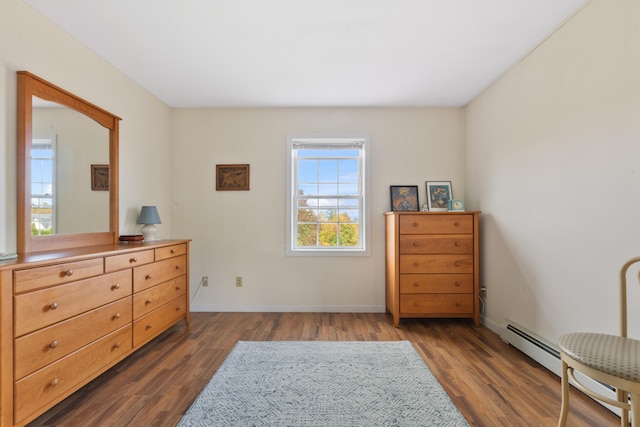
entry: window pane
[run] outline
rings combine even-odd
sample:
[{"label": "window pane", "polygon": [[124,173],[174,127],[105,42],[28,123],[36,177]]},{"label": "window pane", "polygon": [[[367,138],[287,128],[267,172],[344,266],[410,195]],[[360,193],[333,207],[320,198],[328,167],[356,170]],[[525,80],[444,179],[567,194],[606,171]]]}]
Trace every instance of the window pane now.
[{"label": "window pane", "polygon": [[298,168],[299,182],[317,182],[318,178],[318,160],[304,160],[300,159],[298,164]]},{"label": "window pane", "polygon": [[339,216],[340,222],[358,222],[359,220],[359,211],[356,209],[340,209],[339,212]]},{"label": "window pane", "polygon": [[334,183],[330,184],[320,184],[318,185],[319,191],[319,195],[323,195],[327,196],[332,195],[336,195],[337,193],[338,184],[337,183]]},{"label": "window pane", "polygon": [[323,160],[319,161],[320,172],[319,175],[319,181],[327,183],[335,183],[338,178],[338,174],[337,161],[332,159],[333,160]]},{"label": "window pane", "polygon": [[314,224],[299,224],[297,227],[297,242],[298,246],[307,247],[312,246],[316,246],[317,240],[317,226]]}]

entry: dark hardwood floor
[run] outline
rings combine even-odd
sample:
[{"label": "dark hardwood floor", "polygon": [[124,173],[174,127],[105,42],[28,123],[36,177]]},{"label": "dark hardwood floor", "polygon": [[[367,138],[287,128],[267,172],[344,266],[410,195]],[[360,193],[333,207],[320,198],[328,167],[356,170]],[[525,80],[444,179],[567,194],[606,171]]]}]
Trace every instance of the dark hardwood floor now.
[{"label": "dark hardwood floor", "polygon": [[[474,328],[469,320],[453,320],[403,319],[399,329],[394,328],[390,317],[386,314],[278,313],[192,313],[190,327],[181,322],[128,358],[32,422],[29,426],[175,426],[238,340],[410,340],[471,426],[556,426],[560,407],[560,383],[557,377],[509,345],[486,327]],[[586,396],[572,389],[568,426],[619,426],[619,419]]]}]

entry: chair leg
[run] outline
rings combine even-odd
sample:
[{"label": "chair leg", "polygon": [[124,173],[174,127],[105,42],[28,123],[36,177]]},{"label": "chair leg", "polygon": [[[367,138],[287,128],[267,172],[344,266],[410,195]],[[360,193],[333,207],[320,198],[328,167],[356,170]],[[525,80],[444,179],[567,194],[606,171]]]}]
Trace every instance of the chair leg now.
[{"label": "chair leg", "polygon": [[[631,425],[634,427],[640,426],[640,395],[631,392]],[[629,426],[627,424],[625,427]]]},{"label": "chair leg", "polygon": [[569,368],[566,362],[562,359],[562,367],[561,386],[562,398],[560,418],[559,417],[558,427],[565,427],[567,419],[568,414],[569,402],[569,387],[568,370]]},{"label": "chair leg", "polygon": [[[625,409],[621,409],[621,413],[620,422],[621,427],[628,427],[629,425],[629,411]],[[619,389],[617,389],[616,394],[617,400],[623,404],[628,402],[628,398],[629,396],[627,392],[623,390]]]}]

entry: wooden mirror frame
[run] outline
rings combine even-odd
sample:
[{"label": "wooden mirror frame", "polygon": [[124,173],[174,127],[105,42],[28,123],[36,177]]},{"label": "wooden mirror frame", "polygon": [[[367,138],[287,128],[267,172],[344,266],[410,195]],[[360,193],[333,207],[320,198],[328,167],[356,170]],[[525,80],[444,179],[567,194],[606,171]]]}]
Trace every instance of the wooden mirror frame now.
[{"label": "wooden mirror frame", "polygon": [[[67,249],[79,247],[118,243],[119,213],[119,190],[118,186],[119,166],[118,162],[119,126],[120,118],[26,71],[18,71],[18,127],[17,131],[18,141],[17,157],[18,161],[17,216],[17,252],[21,254],[26,253]],[[31,168],[30,155],[32,144],[32,112],[33,96],[60,104],[87,116],[109,130],[109,231],[104,232],[31,236]]]}]

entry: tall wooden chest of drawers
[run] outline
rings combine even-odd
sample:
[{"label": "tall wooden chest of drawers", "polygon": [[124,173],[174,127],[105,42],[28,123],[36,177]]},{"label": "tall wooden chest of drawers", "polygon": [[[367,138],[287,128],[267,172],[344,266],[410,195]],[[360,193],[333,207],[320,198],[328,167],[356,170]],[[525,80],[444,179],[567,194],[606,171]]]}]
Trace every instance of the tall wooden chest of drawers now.
[{"label": "tall wooden chest of drawers", "polygon": [[62,252],[37,253],[21,255],[17,260],[0,262],[0,340],[2,351],[0,355],[0,427],[24,425],[138,349],[181,319],[189,322],[188,274],[189,262],[189,240],[173,240],[154,242],[98,246],[66,250]]},{"label": "tall wooden chest of drawers", "polygon": [[401,318],[471,318],[476,326],[480,325],[479,312],[479,259],[478,220],[479,212],[390,212],[385,215],[386,237],[386,310],[393,315],[394,326],[398,327]]}]

